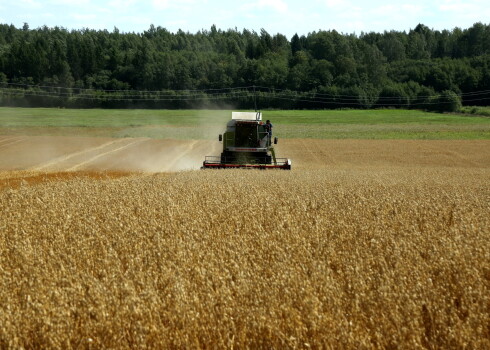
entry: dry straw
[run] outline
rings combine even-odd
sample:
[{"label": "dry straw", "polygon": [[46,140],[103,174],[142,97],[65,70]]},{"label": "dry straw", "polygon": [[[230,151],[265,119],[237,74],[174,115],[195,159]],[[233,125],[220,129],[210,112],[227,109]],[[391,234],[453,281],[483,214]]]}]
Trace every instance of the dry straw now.
[{"label": "dry straw", "polygon": [[60,349],[107,348],[127,349],[148,348],[315,348],[347,349],[380,348],[481,349],[490,348],[490,198],[489,177],[486,169],[387,169],[313,170],[285,172],[231,171],[198,171],[101,179],[83,175],[63,179],[51,178],[32,184],[27,182],[0,189],[0,348]]}]

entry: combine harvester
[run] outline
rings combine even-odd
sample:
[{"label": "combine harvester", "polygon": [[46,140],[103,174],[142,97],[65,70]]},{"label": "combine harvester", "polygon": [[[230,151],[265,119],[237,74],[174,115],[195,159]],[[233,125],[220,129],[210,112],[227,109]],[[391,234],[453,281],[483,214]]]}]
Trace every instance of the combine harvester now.
[{"label": "combine harvester", "polygon": [[291,170],[291,161],[286,158],[276,158],[273,144],[277,144],[277,137],[272,140],[270,129],[262,120],[262,112],[232,112],[232,119],[228,122],[226,131],[223,135],[219,134],[219,141],[223,141],[223,151],[220,156],[206,156],[202,169],[233,168],[277,169]]}]

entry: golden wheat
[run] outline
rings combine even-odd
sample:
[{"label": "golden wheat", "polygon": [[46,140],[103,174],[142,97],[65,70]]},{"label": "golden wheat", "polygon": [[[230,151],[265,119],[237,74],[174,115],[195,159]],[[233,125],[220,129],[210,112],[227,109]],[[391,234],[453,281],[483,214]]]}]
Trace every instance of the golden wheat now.
[{"label": "golden wheat", "polygon": [[329,348],[333,349],[394,348],[458,348],[479,349],[490,348],[490,176],[487,168],[462,169],[436,168],[349,169],[262,172],[258,171],[194,171],[169,174],[143,174],[103,179],[85,174],[63,178],[49,177],[36,183],[16,182],[0,190],[0,348]]}]

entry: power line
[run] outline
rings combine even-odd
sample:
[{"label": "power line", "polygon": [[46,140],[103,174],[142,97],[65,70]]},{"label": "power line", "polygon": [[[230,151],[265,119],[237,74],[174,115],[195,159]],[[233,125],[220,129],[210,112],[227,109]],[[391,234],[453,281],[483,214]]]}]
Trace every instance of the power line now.
[{"label": "power line", "polygon": [[172,91],[192,93],[218,93],[221,91],[227,91],[248,89],[253,89],[254,86],[234,87],[219,88],[199,89],[178,89],[156,90],[139,90],[117,89],[98,89],[90,88],[68,87],[61,86],[41,85],[18,83],[0,82],[0,85],[14,86],[31,88],[50,89],[65,90],[74,91],[97,92],[102,92],[111,93],[120,92],[143,93],[161,93],[167,91]]},{"label": "power line", "polygon": [[[130,94],[110,93],[94,90],[92,94],[86,93],[77,94],[73,93],[41,90],[29,90],[6,88],[0,88],[4,93],[16,93],[14,92],[22,93],[26,95],[31,95],[35,94],[41,96],[63,97],[84,98],[92,98],[102,94],[107,98],[121,98],[130,100],[133,99],[137,100],[145,98],[152,94],[148,92],[137,94]],[[169,100],[185,98],[190,99],[194,98],[196,99],[216,96],[241,94],[250,92],[242,90],[236,90],[232,91],[219,93],[218,92],[210,93],[181,94],[169,93],[154,93],[155,98],[164,100],[168,99]]]},{"label": "power line", "polygon": [[[318,96],[326,96],[346,98],[357,98],[358,96],[353,95],[335,94],[331,94],[315,92],[309,91],[311,92],[306,92],[304,93],[314,94]],[[457,95],[461,97],[468,95],[489,94],[490,94],[490,90],[481,90],[483,91],[479,91],[464,93],[458,93]],[[266,87],[255,86],[257,87],[255,88],[265,89],[271,91],[281,92],[284,91],[290,91],[294,92],[294,90],[280,89],[273,89]],[[420,95],[416,97],[425,98],[429,98],[433,96],[434,95]],[[385,97],[382,96],[378,98],[385,98],[389,99],[393,97]]]},{"label": "power line", "polygon": [[[253,98],[249,91],[238,91],[231,94],[195,95],[179,95],[171,97],[167,97],[155,96],[151,97],[139,96],[135,98],[129,98],[124,95],[120,96],[107,94],[98,96],[94,95],[81,94],[79,95],[61,94],[50,92],[0,88],[0,93],[4,95],[30,96],[35,97],[65,98],[111,102],[109,101],[122,102],[178,102],[201,101],[207,101],[230,100],[242,98]],[[318,104],[342,106],[342,105],[380,107],[380,106],[407,107],[414,105],[424,106],[425,105],[446,104],[453,103],[450,101],[428,101],[425,99],[413,99],[406,102],[398,102],[399,98],[395,97],[383,100],[379,98],[364,101],[357,98],[321,98],[300,93],[294,96],[283,93],[284,94],[271,94],[265,98],[280,100],[285,100],[293,102],[305,102],[314,104]],[[490,96],[476,99],[466,100],[466,102],[480,102],[490,100]]]},{"label": "power line", "polygon": [[128,98],[127,96],[109,95],[104,95],[100,96],[94,95],[78,95],[61,94],[39,91],[27,91],[7,89],[0,89],[0,93],[7,95],[32,96],[39,97],[64,98],[69,97],[75,99],[95,100],[106,101],[179,101],[209,100],[231,99],[239,97],[251,97],[249,93],[240,95],[241,94],[221,95],[216,94],[203,96],[201,95],[193,95],[195,96],[187,95],[175,96],[171,98],[167,97],[163,98],[158,96],[152,97],[139,96],[135,98]]},{"label": "power line", "polygon": [[[249,86],[204,89],[179,89],[157,90],[126,90],[82,88],[74,87],[53,86],[2,82],[0,86],[15,86],[27,88],[48,89],[52,89],[61,90],[52,94],[61,94],[70,95],[74,93],[81,96],[81,92],[102,93],[126,93],[126,97],[136,97],[145,94],[158,94],[161,96],[176,96],[176,92],[181,96],[188,96],[190,97],[201,94],[220,94],[235,91],[248,91],[251,93],[259,92],[275,93],[277,92],[282,93],[301,94],[305,95],[312,94],[317,97],[351,99],[357,100],[360,96],[343,94],[331,94],[312,91],[298,91],[294,90],[273,88],[253,85]],[[456,94],[461,97],[490,94],[490,90],[484,90]],[[389,100],[403,97],[396,97],[380,96],[376,98],[380,100],[386,99]],[[434,95],[418,95],[417,98],[429,98]],[[72,93],[68,92],[61,92],[62,90],[69,91],[73,91]]]}]

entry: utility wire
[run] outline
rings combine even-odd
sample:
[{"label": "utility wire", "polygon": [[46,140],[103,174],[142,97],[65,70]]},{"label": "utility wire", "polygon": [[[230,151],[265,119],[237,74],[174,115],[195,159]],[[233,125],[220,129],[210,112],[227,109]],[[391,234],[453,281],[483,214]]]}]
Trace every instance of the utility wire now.
[{"label": "utility wire", "polygon": [[[312,91],[300,91],[285,89],[280,89],[254,85],[250,86],[235,87],[194,90],[183,89],[177,90],[173,89],[163,90],[110,90],[86,88],[38,85],[17,83],[12,83],[2,82],[0,86],[14,86],[28,88],[47,89],[54,90],[52,89],[60,90],[59,92],[52,91],[53,94],[60,94],[71,95],[75,93],[81,96],[81,92],[100,93],[126,93],[126,97],[135,97],[146,94],[158,94],[161,96],[187,96],[191,97],[201,94],[220,94],[235,91],[241,91],[245,90],[251,93],[283,93],[309,95],[313,95],[318,98],[337,98],[358,100],[359,96],[342,94],[331,94]],[[456,94],[461,97],[490,94],[490,90],[484,90]],[[385,99],[389,100],[404,97],[396,97],[380,96],[376,99],[381,100]],[[420,95],[416,98],[429,98],[434,95]],[[61,92],[61,90],[69,91],[73,92]]]},{"label": "utility wire", "polygon": [[[354,95],[334,94],[330,94],[308,91],[310,92],[304,92],[305,93],[310,94],[314,94],[318,96],[340,97],[345,98],[356,98],[358,97]],[[295,92],[294,90],[280,89],[273,89],[266,87],[264,87],[256,86],[256,88],[267,90],[271,92]],[[490,94],[490,90],[484,90],[480,91],[464,93],[459,93],[456,95],[461,96],[480,94]],[[424,98],[428,98],[434,96],[432,95],[421,95],[417,97]],[[382,96],[378,98],[386,98],[388,99],[393,97],[382,97]],[[303,93],[303,92],[299,92],[299,93]]]},{"label": "utility wire", "polygon": [[40,90],[30,90],[6,88],[0,88],[4,93],[15,92],[27,94],[36,94],[45,96],[62,97],[85,98],[90,98],[99,95],[109,97],[113,96],[114,97],[129,99],[140,99],[152,95],[160,99],[197,98],[201,98],[204,96],[213,97],[211,96],[230,95],[234,95],[246,92],[247,93],[251,93],[243,90],[234,90],[234,91],[218,93],[219,92],[211,93],[187,94],[175,94],[154,93],[152,94],[147,92],[139,94],[130,94],[110,93],[94,90],[93,93],[78,93],[80,94],[73,93],[52,91]]},{"label": "utility wire", "polygon": [[[140,102],[146,102],[150,101],[155,102],[173,102],[204,101],[231,100],[239,98],[253,98],[249,91],[242,91],[241,93],[227,94],[217,94],[205,96],[196,96],[186,95],[161,98],[156,96],[152,97],[138,96],[138,98],[127,98],[126,96],[110,95],[70,95],[65,94],[61,95],[39,91],[34,91],[14,89],[0,89],[0,93],[4,95],[44,97],[58,98],[69,97],[75,99],[79,99],[97,101]],[[411,105],[421,105],[448,104],[452,101],[427,101],[423,99],[413,99],[406,102],[397,102],[400,98],[390,98],[391,102],[388,100],[373,99],[373,101],[363,101],[358,98],[354,99],[339,98],[335,99],[318,98],[298,95],[293,96],[285,94],[272,94],[266,98],[280,100],[287,100],[293,102],[308,102],[313,104],[336,105],[368,106],[375,107],[379,106],[408,107]],[[466,100],[466,102],[480,102],[490,100],[490,97]]]},{"label": "utility wire", "polygon": [[[68,87],[61,86],[41,85],[18,83],[0,82],[0,85],[16,86],[34,88],[41,88],[58,89],[69,90],[86,91],[109,92],[126,92],[149,93],[159,93],[166,90],[130,90],[126,89],[112,90],[96,89],[90,88]],[[255,86],[245,86],[243,87],[214,88],[206,89],[180,89],[182,90],[169,89],[166,91],[181,91],[190,92],[197,92],[222,91],[236,90],[245,89],[251,89]]]}]

